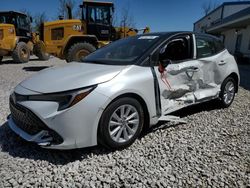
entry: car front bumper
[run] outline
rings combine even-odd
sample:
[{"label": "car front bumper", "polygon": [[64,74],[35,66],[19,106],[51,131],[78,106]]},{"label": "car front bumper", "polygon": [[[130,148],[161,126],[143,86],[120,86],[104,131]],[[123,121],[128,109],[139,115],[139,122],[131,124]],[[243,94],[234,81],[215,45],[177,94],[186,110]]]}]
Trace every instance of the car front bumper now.
[{"label": "car front bumper", "polygon": [[[80,102],[68,109],[61,111],[57,111],[58,106],[55,102],[49,101],[31,101],[17,102],[17,108],[22,108],[25,110],[20,109],[24,114],[18,122],[16,117],[15,110],[11,109],[12,114],[8,118],[8,122],[9,126],[14,132],[27,141],[36,143],[42,147],[46,148],[55,149],[71,149],[87,147],[93,146],[97,145],[97,132],[98,128],[99,120],[106,105],[110,102],[109,98],[97,92],[94,91],[90,94]],[[29,116],[28,120],[24,120],[27,122],[32,122],[27,126],[32,128],[38,126],[40,127],[32,132],[26,131],[27,127],[23,126],[20,122],[24,122],[21,120],[28,117],[25,116]],[[14,108],[12,107],[10,101],[10,108]]]},{"label": "car front bumper", "polygon": [[8,116],[8,124],[9,126],[14,132],[27,141],[32,142],[34,142],[41,146],[49,146],[51,145],[51,141],[53,140],[52,136],[50,136],[48,131],[44,130],[42,130],[36,134],[35,135],[31,135],[19,128],[15,123],[13,119],[10,114],[10,116]]}]

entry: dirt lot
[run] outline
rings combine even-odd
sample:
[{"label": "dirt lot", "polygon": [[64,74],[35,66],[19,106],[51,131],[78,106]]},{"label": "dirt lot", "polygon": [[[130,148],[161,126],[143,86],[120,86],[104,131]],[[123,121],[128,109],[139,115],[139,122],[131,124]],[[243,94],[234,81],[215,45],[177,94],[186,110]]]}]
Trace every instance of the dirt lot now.
[{"label": "dirt lot", "polygon": [[63,66],[66,62],[53,58],[46,62],[40,62],[35,59],[26,64],[14,64],[9,60],[5,60],[0,66],[0,181],[0,187],[116,187],[168,187],[245,187],[250,186],[250,71],[250,65],[241,65],[241,87],[232,106],[227,109],[219,109],[215,102],[207,103],[185,109],[176,114],[187,119],[188,124],[176,124],[170,123],[163,125],[159,125],[149,131],[139,139],[130,147],[122,151],[110,152],[102,148],[98,147],[68,151],[55,151],[42,149],[35,145],[24,141],[13,133],[7,126],[6,118],[9,113],[8,104],[8,98],[11,91],[19,82],[40,70],[53,66]]}]

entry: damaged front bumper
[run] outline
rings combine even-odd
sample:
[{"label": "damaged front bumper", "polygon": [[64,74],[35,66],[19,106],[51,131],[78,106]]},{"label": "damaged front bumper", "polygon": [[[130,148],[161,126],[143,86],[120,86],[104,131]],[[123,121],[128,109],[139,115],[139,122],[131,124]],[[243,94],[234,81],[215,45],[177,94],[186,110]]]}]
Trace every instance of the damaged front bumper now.
[{"label": "damaged front bumper", "polygon": [[14,132],[27,141],[32,142],[34,142],[41,146],[45,147],[47,146],[51,146],[52,140],[53,142],[53,138],[54,137],[50,136],[49,131],[45,130],[41,130],[41,131],[34,135],[31,135],[27,133],[18,127],[15,123],[10,114],[8,117],[8,124],[9,126]]}]

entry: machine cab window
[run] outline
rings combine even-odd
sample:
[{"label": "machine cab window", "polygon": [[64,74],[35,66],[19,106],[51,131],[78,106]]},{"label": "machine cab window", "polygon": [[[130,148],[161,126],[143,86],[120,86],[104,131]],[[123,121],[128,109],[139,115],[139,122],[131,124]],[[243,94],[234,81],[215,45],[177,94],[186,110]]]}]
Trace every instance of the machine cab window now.
[{"label": "machine cab window", "polygon": [[10,16],[6,15],[2,13],[0,13],[0,23],[5,23],[3,24],[10,23],[11,23],[11,19]]},{"label": "machine cab window", "polygon": [[20,15],[17,15],[17,24],[18,28],[27,30],[31,29],[29,28],[30,20],[29,22],[29,17]]},{"label": "machine cab window", "polygon": [[112,16],[114,7],[112,2],[102,2],[88,1],[84,1],[82,5],[80,7],[82,8],[83,14],[83,19],[86,23],[87,29],[87,33],[93,35],[94,35],[100,40],[105,41],[110,40],[112,32],[111,33],[112,27]]},{"label": "machine cab window", "polygon": [[86,20],[90,23],[102,24],[107,25],[111,25],[112,11],[112,6],[108,4],[104,5],[101,4],[97,6],[95,3],[95,5],[91,5],[91,3],[89,3],[85,2],[84,6],[84,10],[87,14],[86,15]]}]

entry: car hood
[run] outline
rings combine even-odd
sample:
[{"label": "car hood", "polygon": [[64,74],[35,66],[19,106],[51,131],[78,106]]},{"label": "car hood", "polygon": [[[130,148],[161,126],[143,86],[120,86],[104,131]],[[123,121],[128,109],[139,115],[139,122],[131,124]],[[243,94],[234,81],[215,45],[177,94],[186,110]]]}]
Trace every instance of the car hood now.
[{"label": "car hood", "polygon": [[31,77],[20,83],[21,86],[25,88],[36,92],[43,93],[52,93],[66,91],[76,89],[93,85],[109,81],[119,74],[121,70],[123,70],[126,66],[102,65],[98,64],[84,63],[71,63],[65,66],[54,68],[50,68],[39,72]]}]

